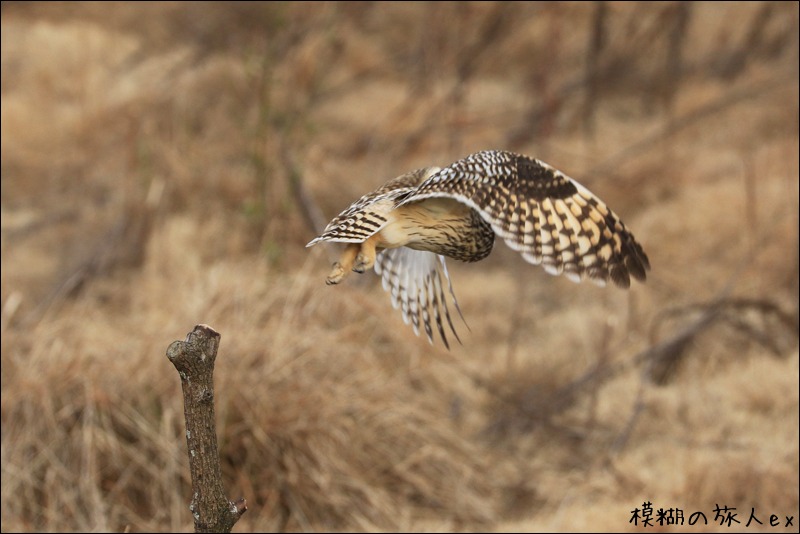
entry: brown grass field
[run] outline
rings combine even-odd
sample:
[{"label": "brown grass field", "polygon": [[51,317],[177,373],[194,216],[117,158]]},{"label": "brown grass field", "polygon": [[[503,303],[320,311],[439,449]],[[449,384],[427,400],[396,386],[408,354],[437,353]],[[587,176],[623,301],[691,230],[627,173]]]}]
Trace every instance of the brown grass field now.
[{"label": "brown grass field", "polygon": [[[2,531],[192,531],[190,484],[179,377],[165,355],[167,346],[204,322],[223,335],[215,373],[218,432],[225,485],[230,498],[246,497],[249,509],[234,531],[642,531],[629,522],[635,508],[681,509],[687,523],[645,529],[671,532],[798,531],[798,176],[798,3],[128,3],[2,3]],[[303,247],[329,218],[383,181],[420,166],[441,165],[488,148],[514,150],[542,159],[583,183],[617,211],[643,245],[653,266],[647,281],[625,291],[549,276],[498,241],[491,257],[477,264],[448,263],[468,328],[457,323],[463,345],[431,345],[404,324],[374,274],[354,275],[335,288],[324,284],[336,247]],[[713,509],[733,506],[740,524],[720,524]],[[687,524],[694,512],[704,512],[709,523]]]}]

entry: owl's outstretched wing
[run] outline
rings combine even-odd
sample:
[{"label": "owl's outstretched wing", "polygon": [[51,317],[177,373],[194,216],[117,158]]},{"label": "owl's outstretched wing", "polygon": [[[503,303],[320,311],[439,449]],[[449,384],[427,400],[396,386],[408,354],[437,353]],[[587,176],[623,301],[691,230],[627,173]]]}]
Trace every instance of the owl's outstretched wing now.
[{"label": "owl's outstretched wing", "polygon": [[410,172],[388,181],[377,189],[363,196],[331,220],[321,235],[309,242],[305,247],[310,247],[322,241],[354,243],[361,243],[380,230],[385,226],[398,200],[413,192],[420,183],[440,169],[439,167],[427,167]]},{"label": "owl's outstretched wing", "polygon": [[374,267],[376,273],[381,277],[384,290],[390,293],[393,307],[401,310],[404,322],[412,325],[417,336],[421,326],[432,344],[434,325],[445,345],[449,349],[445,323],[460,343],[458,335],[454,327],[447,302],[448,293],[459,315],[463,318],[451,285],[444,257],[433,253],[401,247],[384,250],[377,255]]},{"label": "owl's outstretched wing", "polygon": [[564,274],[574,282],[587,278],[602,286],[610,279],[619,287],[629,288],[631,276],[643,282],[650,267],[648,258],[640,245],[615,213],[602,201],[579,183],[539,160],[505,151],[482,151],[469,156],[443,169],[420,184],[411,195],[403,197],[398,206],[434,197],[453,198],[475,209],[509,245],[531,263],[540,264],[552,275]]}]

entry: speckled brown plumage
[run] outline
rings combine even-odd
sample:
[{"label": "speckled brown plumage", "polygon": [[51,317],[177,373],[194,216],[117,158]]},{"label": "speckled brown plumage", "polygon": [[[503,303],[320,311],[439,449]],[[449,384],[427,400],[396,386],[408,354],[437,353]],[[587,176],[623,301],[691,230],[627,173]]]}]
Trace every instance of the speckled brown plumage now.
[{"label": "speckled brown plumage", "polygon": [[432,342],[432,320],[447,346],[443,317],[455,334],[448,308],[444,287],[457,307],[443,257],[472,262],[485,258],[491,251],[496,234],[532,264],[541,264],[550,274],[563,274],[575,282],[587,278],[603,286],[610,280],[619,287],[629,288],[631,276],[643,282],[650,267],[647,255],[616,214],[582,185],[544,163],[526,156],[504,151],[483,151],[469,156],[443,169],[435,167],[420,169],[391,180],[378,189],[362,197],[330,222],[323,233],[306,246],[311,246],[321,241],[350,243],[326,280],[330,284],[339,283],[350,271],[363,272],[372,266],[383,279],[384,288],[391,292],[393,305],[401,310],[405,321],[412,324],[417,334],[421,325]]}]

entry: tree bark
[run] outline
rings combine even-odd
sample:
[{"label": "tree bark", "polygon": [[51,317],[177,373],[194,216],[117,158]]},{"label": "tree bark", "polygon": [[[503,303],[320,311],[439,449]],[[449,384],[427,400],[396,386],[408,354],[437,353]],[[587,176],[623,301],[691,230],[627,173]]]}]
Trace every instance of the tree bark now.
[{"label": "tree bark", "polygon": [[184,341],[174,341],[167,350],[167,357],[179,372],[183,392],[187,442],[193,494],[189,508],[194,518],[195,532],[230,532],[233,526],[247,509],[246,501],[242,498],[234,502],[226,497],[222,480],[216,435],[213,378],[214,364],[221,335],[207,325],[197,325]]}]

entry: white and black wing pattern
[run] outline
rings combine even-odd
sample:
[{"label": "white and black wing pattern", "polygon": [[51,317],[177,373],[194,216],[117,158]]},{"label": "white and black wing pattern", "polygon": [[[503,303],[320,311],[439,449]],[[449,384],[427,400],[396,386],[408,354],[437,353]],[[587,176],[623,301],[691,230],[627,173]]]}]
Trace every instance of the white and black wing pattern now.
[{"label": "white and black wing pattern", "polygon": [[382,250],[377,256],[374,267],[376,273],[381,277],[384,290],[390,293],[393,307],[401,310],[404,322],[413,326],[415,333],[419,336],[420,328],[424,329],[429,341],[433,344],[434,328],[438,331],[445,345],[449,348],[445,324],[460,343],[458,335],[454,327],[448,306],[448,293],[459,315],[463,319],[451,284],[444,257],[430,252],[416,250],[405,247]]},{"label": "white and black wing pattern", "polygon": [[310,247],[322,241],[353,243],[361,243],[379,231],[387,224],[391,212],[395,209],[397,200],[414,191],[419,184],[434,173],[440,170],[437,166],[419,169],[402,175],[387,182],[379,188],[363,196],[334,218],[327,226],[321,235],[309,242],[305,247]]},{"label": "white and black wing pattern", "polygon": [[453,198],[475,209],[509,245],[531,263],[540,264],[552,275],[563,274],[575,282],[587,277],[600,285],[605,285],[610,278],[618,287],[630,287],[630,276],[643,281],[651,265],[642,248],[615,213],[585,187],[547,164],[529,157],[504,151],[483,151],[464,158],[428,178],[397,205],[402,205],[434,197]]}]

